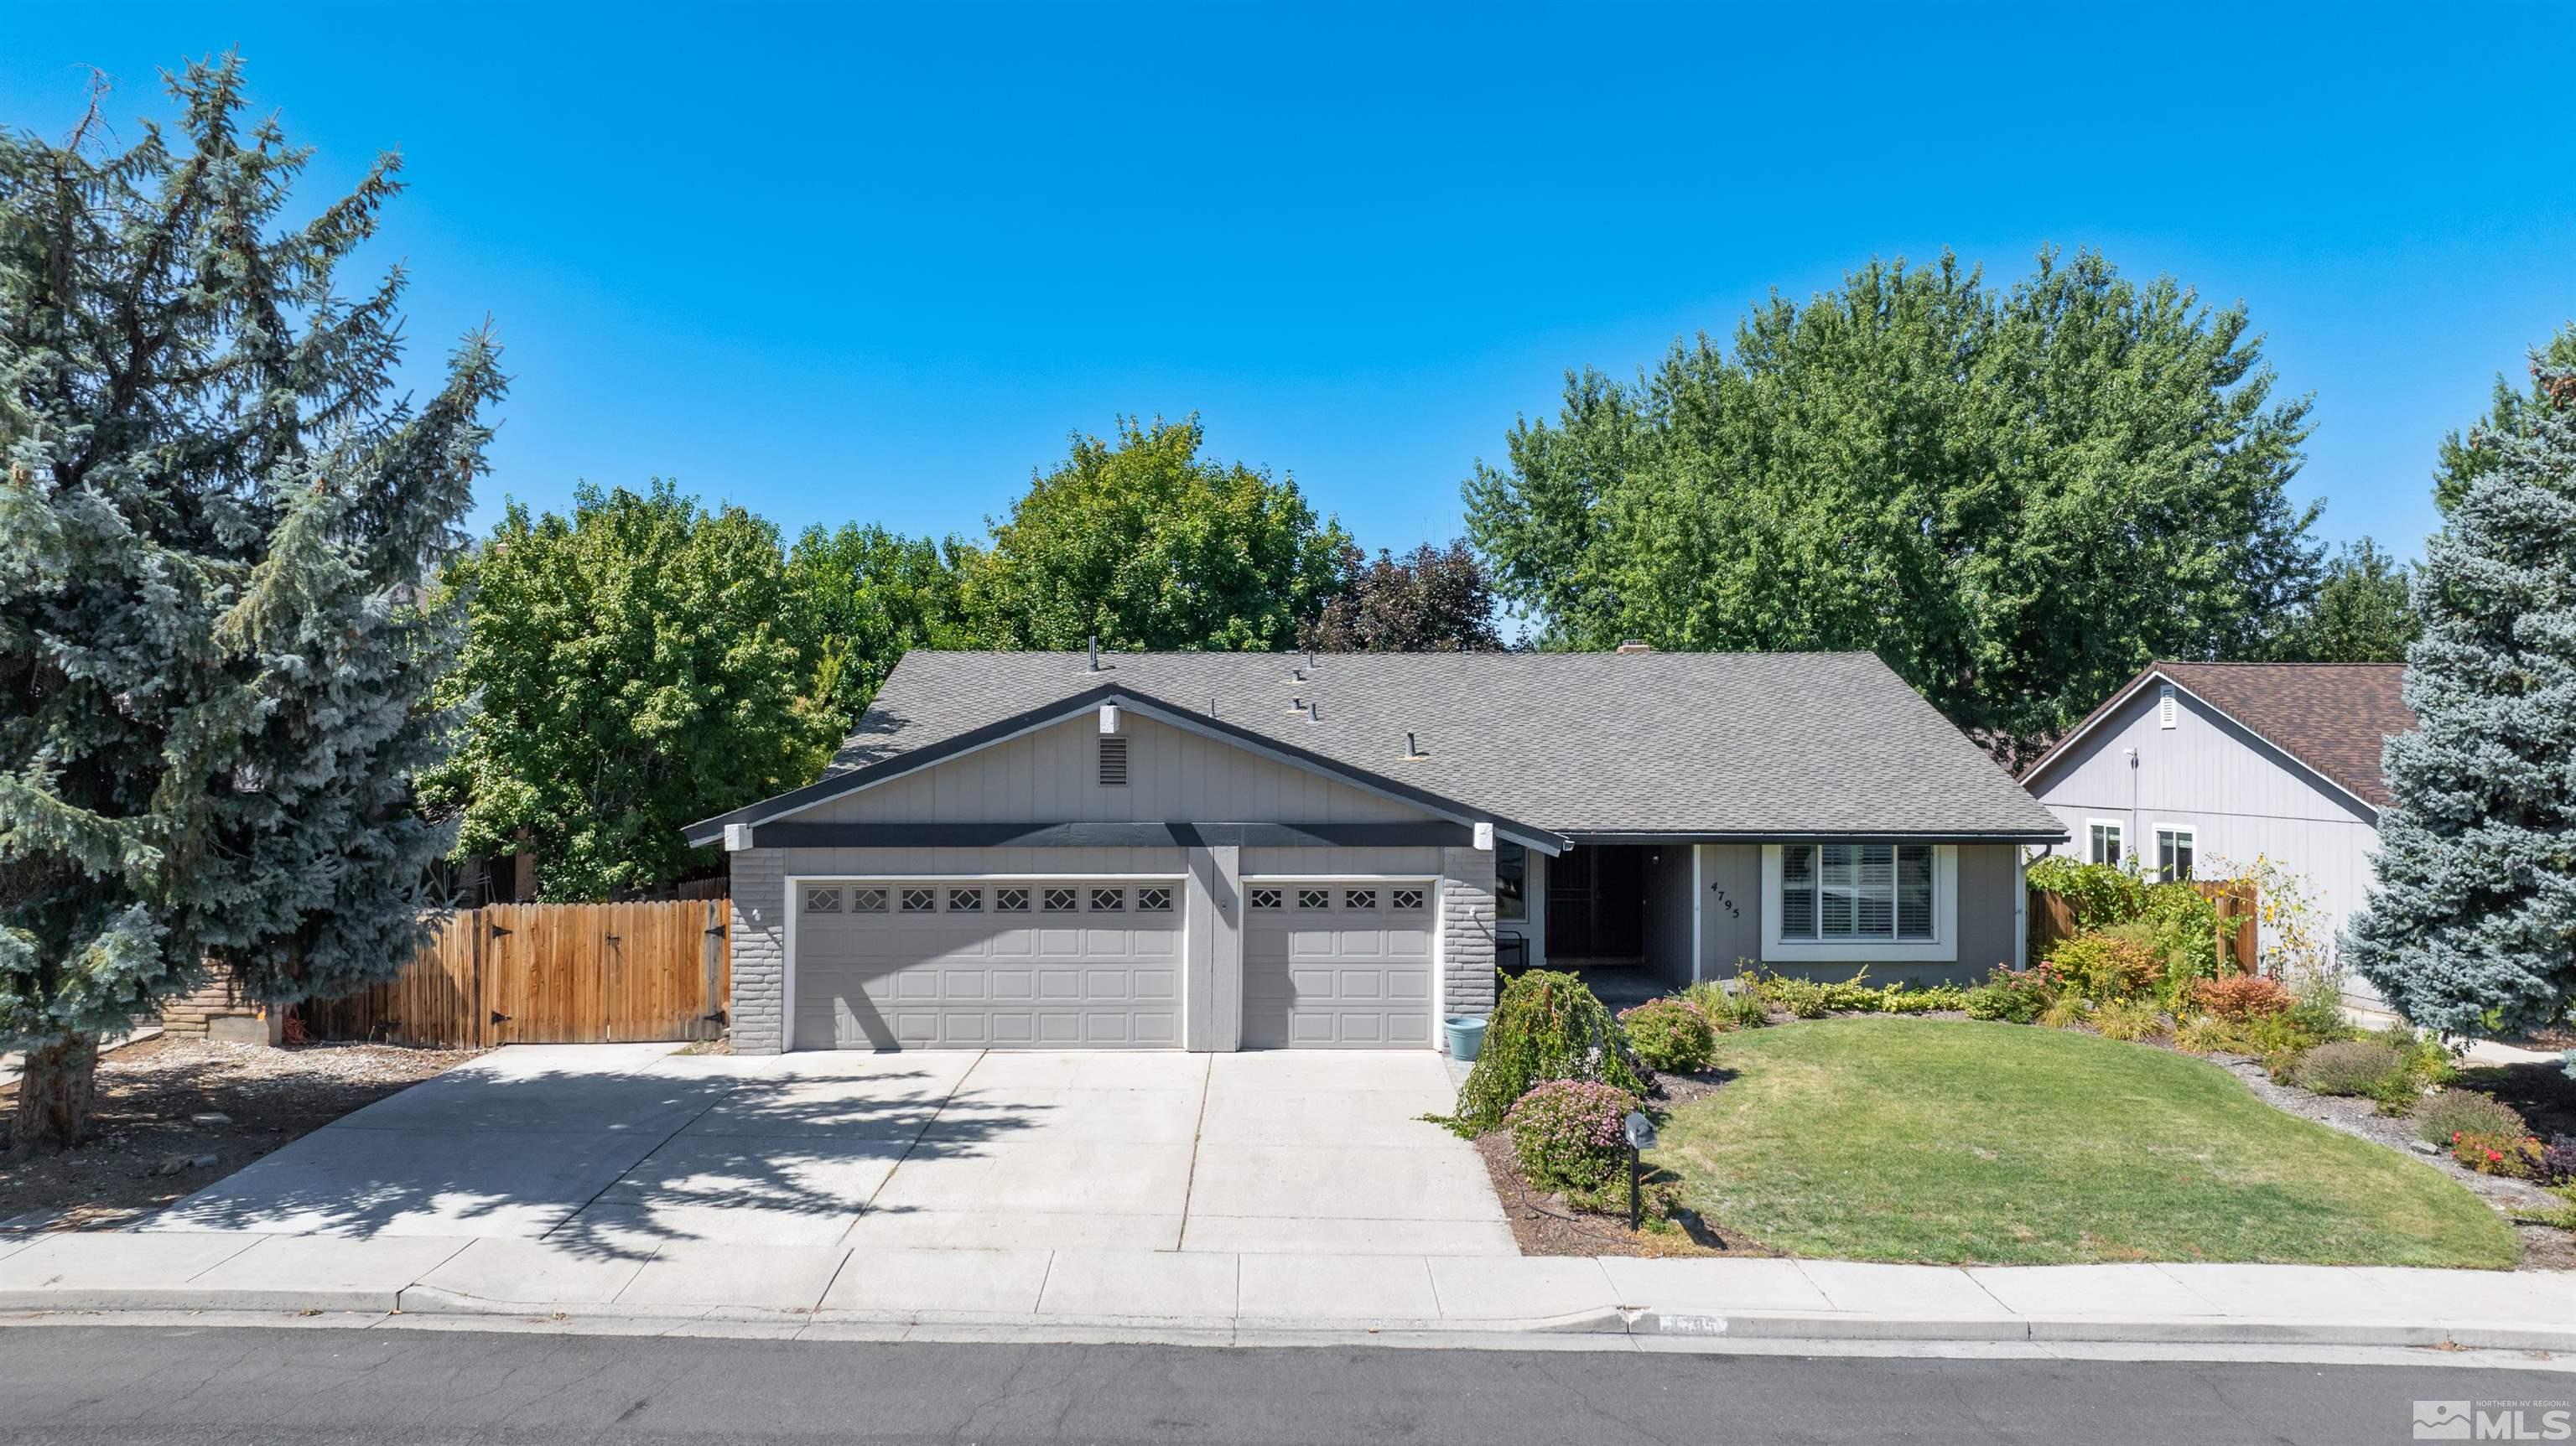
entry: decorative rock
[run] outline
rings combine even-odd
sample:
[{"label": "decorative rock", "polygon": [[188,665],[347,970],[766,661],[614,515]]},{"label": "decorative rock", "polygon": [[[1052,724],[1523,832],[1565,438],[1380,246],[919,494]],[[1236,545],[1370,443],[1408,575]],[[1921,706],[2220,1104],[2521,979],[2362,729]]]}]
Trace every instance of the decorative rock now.
[{"label": "decorative rock", "polygon": [[222,1112],[200,1112],[191,1116],[191,1122],[197,1126],[216,1127],[231,1125],[232,1121],[230,1117]]},{"label": "decorative rock", "polygon": [[210,1153],[190,1156],[173,1156],[165,1158],[151,1173],[155,1176],[170,1176],[192,1169],[210,1168],[218,1162],[219,1156]]}]

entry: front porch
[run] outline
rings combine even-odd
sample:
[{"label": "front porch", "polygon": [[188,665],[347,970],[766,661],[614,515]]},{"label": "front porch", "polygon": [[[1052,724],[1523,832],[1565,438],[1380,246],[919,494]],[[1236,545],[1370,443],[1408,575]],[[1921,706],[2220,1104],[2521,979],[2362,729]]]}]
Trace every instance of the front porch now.
[{"label": "front porch", "polygon": [[1517,850],[1497,855],[1497,964],[1508,975],[1540,967],[1577,973],[1603,1002],[1617,1010],[1673,991],[1694,978],[1693,863],[1690,844],[1578,844],[1555,858]]}]

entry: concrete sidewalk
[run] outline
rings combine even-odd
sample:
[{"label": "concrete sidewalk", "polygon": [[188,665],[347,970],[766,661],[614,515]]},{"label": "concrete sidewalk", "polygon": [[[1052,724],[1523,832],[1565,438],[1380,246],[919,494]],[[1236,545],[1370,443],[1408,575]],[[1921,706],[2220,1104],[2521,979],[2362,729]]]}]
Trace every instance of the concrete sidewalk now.
[{"label": "concrete sidewalk", "polygon": [[139,1311],[391,1313],[540,1318],[567,1330],[620,1322],[762,1322],[781,1335],[827,1324],[898,1334],[913,1326],[1056,1332],[1073,1329],[1221,1339],[1242,1332],[1576,1332],[1779,1340],[2022,1341],[2469,1347],[2576,1351],[2576,1278],[2566,1274],[2242,1265],[2110,1265],[1968,1268],[1777,1260],[1287,1255],[1123,1250],[676,1246],[630,1255],[527,1239],[301,1236],[163,1231],[0,1237],[0,1309],[26,1312]]}]

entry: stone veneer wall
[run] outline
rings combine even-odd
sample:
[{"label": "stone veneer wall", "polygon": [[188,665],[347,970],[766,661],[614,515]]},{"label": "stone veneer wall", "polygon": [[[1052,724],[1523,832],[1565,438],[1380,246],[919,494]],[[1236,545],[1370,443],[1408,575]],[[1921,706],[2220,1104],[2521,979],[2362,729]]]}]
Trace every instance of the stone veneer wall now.
[{"label": "stone veneer wall", "polygon": [[786,1048],[788,1037],[784,1010],[786,901],[783,850],[754,849],[730,853],[731,892],[728,933],[731,962],[730,1036],[734,1053],[749,1055],[777,1054]]}]

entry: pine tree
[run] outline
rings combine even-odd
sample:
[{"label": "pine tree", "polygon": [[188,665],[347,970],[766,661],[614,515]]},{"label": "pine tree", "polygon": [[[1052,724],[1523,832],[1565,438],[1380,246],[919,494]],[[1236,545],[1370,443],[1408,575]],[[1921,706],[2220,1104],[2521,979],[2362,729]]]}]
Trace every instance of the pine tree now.
[{"label": "pine tree", "polygon": [[2346,941],[2347,956],[2390,1002],[2418,1025],[2464,1034],[2496,1034],[2545,1025],[2564,1017],[2576,995],[2576,369],[2534,354],[2542,405],[2522,410],[2515,430],[2483,432],[2475,445],[2490,459],[2450,512],[2448,531],[2431,539],[2414,595],[2425,632],[2409,651],[2405,695],[2418,720],[2415,731],[2388,740],[2383,757],[2393,802],[2383,813],[2376,882]]},{"label": "pine tree", "polygon": [[391,388],[400,353],[399,269],[353,300],[334,290],[335,268],[371,236],[398,186],[396,157],[383,156],[351,194],[299,224],[284,209],[311,151],[289,145],[273,121],[247,121],[239,59],[227,55],[166,78],[183,118],[172,135],[147,122],[133,147],[111,154],[98,145],[97,104],[63,144],[6,134],[0,141],[0,769],[0,1044],[28,1050],[11,1147],[76,1143],[83,1132],[98,1038],[221,969],[270,1002],[340,993],[399,969],[420,936],[423,869],[447,841],[411,807],[410,777],[442,755],[451,721],[420,703],[455,649],[453,615],[422,606],[424,579],[455,548],[489,434],[480,417],[505,386],[487,336],[466,339],[436,394],[416,409]]}]

